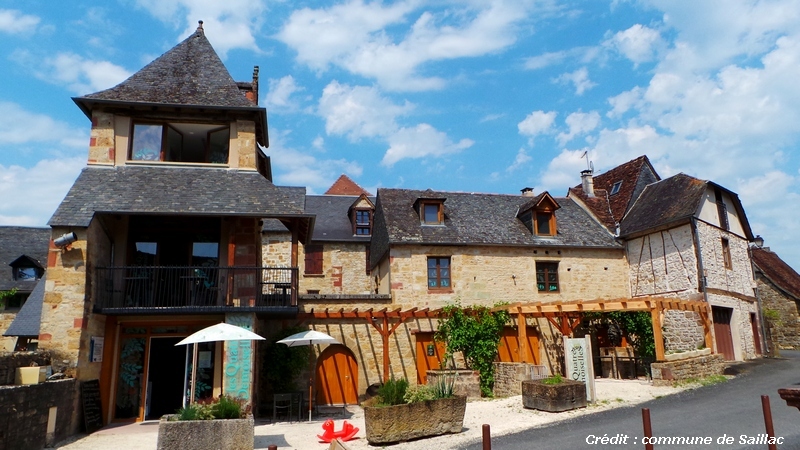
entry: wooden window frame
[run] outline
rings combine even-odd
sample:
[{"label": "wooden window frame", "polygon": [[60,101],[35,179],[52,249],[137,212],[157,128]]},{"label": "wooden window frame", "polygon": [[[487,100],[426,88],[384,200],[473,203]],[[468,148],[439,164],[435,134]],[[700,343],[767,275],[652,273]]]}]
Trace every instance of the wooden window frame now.
[{"label": "wooden window frame", "polygon": [[733,270],[731,253],[730,248],[730,243],[729,239],[725,238],[721,238],[721,244],[722,250],[723,262],[725,269]]},{"label": "wooden window frame", "polygon": [[309,244],[304,247],[304,275],[323,275],[324,273],[323,262],[324,248],[322,244]]},{"label": "wooden window frame", "polygon": [[[554,236],[557,234],[555,212],[548,209],[546,210],[534,210],[532,213],[533,230],[535,235],[540,236]],[[540,214],[545,215],[545,214],[549,215],[548,221],[549,229],[549,233],[541,233],[539,227],[540,222],[539,217]]]},{"label": "wooden window frame", "polygon": [[[452,260],[450,256],[427,256],[426,263],[427,287],[429,291],[452,291]],[[440,261],[447,261],[447,267],[446,265],[447,274],[446,278],[442,276],[442,266],[440,265]],[[431,270],[435,270],[435,286],[431,286]],[[435,261],[434,267],[431,267],[431,261]],[[446,280],[446,285],[442,285],[443,280]]]},{"label": "wooden window frame", "polygon": [[[559,263],[552,261],[535,261],[537,291],[541,293],[556,293],[560,292],[560,284],[558,274],[558,269]],[[552,274],[555,274],[555,282],[548,281],[548,275]],[[541,273],[543,282],[539,282]],[[556,289],[549,289],[554,284]]]},{"label": "wooden window frame", "polygon": [[720,229],[721,228],[727,231],[730,230],[730,225],[727,212],[727,207],[725,203],[723,198],[722,193],[719,189],[715,189],[715,201],[717,209],[719,220]]},{"label": "wooden window frame", "polygon": [[[443,203],[438,201],[424,201],[420,203],[420,220],[423,225],[442,225],[444,222]],[[427,206],[433,206],[437,208],[437,221],[426,221],[426,213],[425,211]]]},{"label": "wooden window frame", "polygon": [[[172,130],[176,133],[183,139],[185,135],[173,125],[181,123],[196,123],[200,125],[214,125],[201,122],[159,121],[137,120],[132,120],[130,127],[129,140],[127,156],[127,161],[159,162],[182,163],[182,155],[177,159],[167,159],[168,155],[168,130]],[[138,159],[134,159],[135,132],[136,126],[152,126],[161,128],[160,151],[158,160]],[[230,125],[219,124],[219,125],[206,131],[206,137],[203,150],[203,160],[199,163],[206,164],[225,165],[230,164],[230,154],[231,150],[229,141],[227,160],[224,162],[211,162],[211,135],[228,129],[228,139],[230,142]]]},{"label": "wooden window frame", "polygon": [[[357,208],[353,210],[352,218],[352,222],[353,232],[354,236],[371,236],[372,232],[373,220],[373,211],[368,208]],[[367,213],[367,222],[359,222],[359,213]],[[359,230],[365,230],[368,232],[366,234],[360,233],[359,234]]]}]

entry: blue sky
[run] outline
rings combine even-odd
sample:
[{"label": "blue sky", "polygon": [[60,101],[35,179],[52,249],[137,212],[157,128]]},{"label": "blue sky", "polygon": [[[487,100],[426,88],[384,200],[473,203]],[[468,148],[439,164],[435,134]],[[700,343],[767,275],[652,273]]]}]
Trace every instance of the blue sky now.
[{"label": "blue sky", "polygon": [[718,183],[740,194],[753,229],[791,265],[800,269],[800,251],[794,237],[800,230],[800,154],[800,4],[789,0],[704,2],[672,0],[614,1],[336,1],[196,0],[0,1],[0,224],[44,226],[86,161],[90,123],[70,98],[112,87],[188,36],[203,19],[206,35],[236,80],[249,81],[254,65],[261,66],[260,104],[268,109],[272,164],[276,185],[307,186],[309,193],[322,193],[343,172],[373,193],[379,186],[514,194],[527,185],[560,196],[579,181],[579,171],[586,168],[585,151],[598,173],[646,153],[662,178],[681,172]]}]

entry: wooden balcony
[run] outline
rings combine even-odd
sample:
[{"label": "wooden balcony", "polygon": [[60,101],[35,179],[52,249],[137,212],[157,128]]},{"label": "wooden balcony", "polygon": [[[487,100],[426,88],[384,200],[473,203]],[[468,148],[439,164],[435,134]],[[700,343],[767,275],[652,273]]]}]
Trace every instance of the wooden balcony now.
[{"label": "wooden balcony", "polygon": [[294,316],[297,312],[297,291],[298,275],[297,268],[176,266],[122,266],[97,268],[94,312],[111,315],[150,314],[216,314],[228,312],[245,312],[270,313],[280,316]]}]

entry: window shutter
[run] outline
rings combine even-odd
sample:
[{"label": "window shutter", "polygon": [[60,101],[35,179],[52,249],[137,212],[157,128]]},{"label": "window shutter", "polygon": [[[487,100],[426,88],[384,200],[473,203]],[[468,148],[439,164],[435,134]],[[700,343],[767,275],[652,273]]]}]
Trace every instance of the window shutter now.
[{"label": "window shutter", "polygon": [[322,262],[323,258],[323,245],[307,245],[305,248],[305,274],[323,274],[323,266]]}]

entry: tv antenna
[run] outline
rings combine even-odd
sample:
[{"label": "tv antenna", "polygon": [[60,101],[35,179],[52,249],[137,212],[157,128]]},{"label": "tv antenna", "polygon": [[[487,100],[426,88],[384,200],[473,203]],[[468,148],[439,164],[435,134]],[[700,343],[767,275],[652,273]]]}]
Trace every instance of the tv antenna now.
[{"label": "tv antenna", "polygon": [[587,163],[587,170],[593,173],[594,169],[593,166],[593,162],[590,161],[588,157],[588,151],[584,151],[581,157],[581,158],[585,158]]}]

